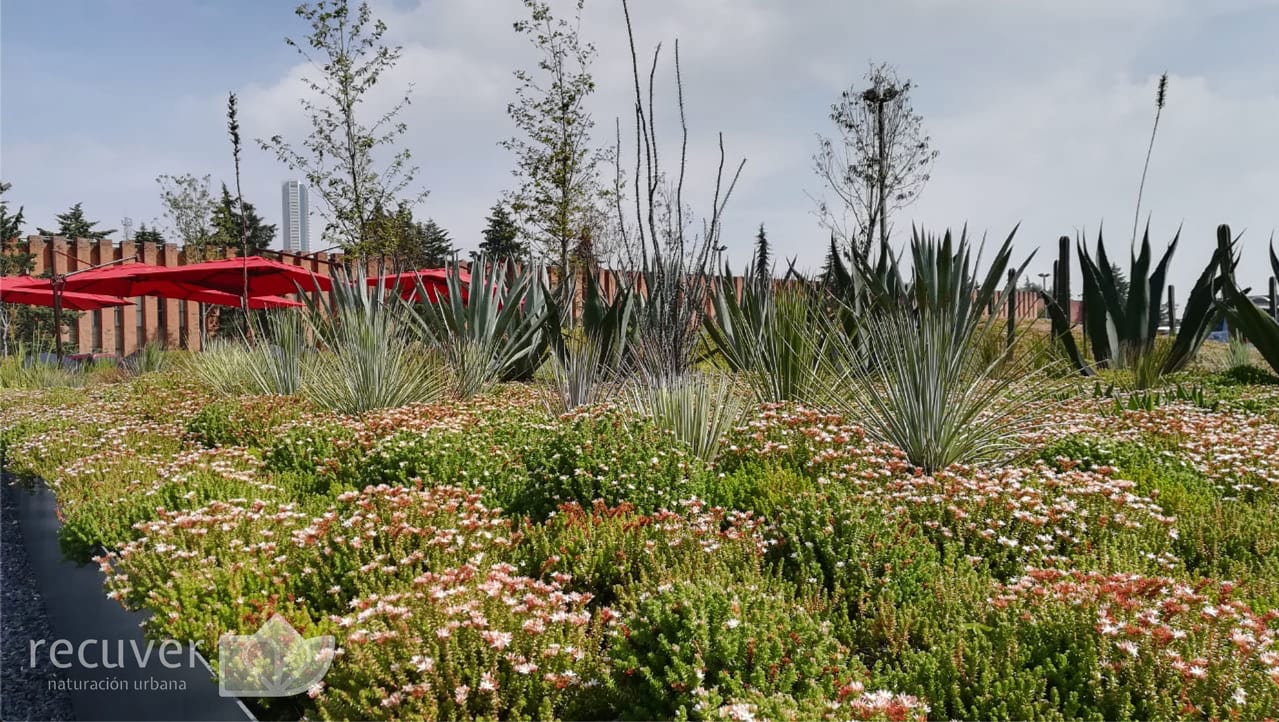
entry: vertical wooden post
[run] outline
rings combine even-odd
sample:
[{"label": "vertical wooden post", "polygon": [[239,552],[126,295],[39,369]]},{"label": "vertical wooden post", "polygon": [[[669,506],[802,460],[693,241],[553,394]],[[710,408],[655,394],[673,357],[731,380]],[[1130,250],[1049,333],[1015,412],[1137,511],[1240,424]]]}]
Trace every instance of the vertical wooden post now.
[{"label": "vertical wooden post", "polygon": [[[138,318],[138,304],[135,298],[133,304],[121,307],[119,316],[121,325],[118,331],[118,352],[121,357],[131,356],[139,348],[138,330],[137,326]],[[136,249],[134,241],[130,240],[121,240],[117,255],[111,260],[131,259],[135,257]]]},{"label": "vertical wooden post", "polygon": [[[161,309],[163,301],[152,296],[142,297],[142,313],[143,321],[142,334],[137,340],[139,347],[159,341],[162,346],[164,337],[160,321]],[[156,243],[141,242],[137,244],[141,262],[156,266],[159,256],[159,249]]]},{"label": "vertical wooden post", "polygon": [[[82,313],[77,322],[77,335],[78,345],[77,352],[81,353],[92,352],[95,348],[95,319],[100,323],[100,311],[87,311]],[[77,239],[74,243],[76,269],[88,269],[93,265],[92,260],[93,245],[89,239]]]},{"label": "vertical wooden post", "polygon": [[1008,270],[1008,276],[1007,329],[1007,347],[1010,353],[1015,341],[1016,309],[1016,290],[1017,274],[1015,270]]},{"label": "vertical wooden post", "polygon": [[1175,287],[1171,284],[1167,287],[1168,303],[1168,314],[1169,336],[1175,336],[1177,332],[1176,321],[1176,310]]},{"label": "vertical wooden post", "polygon": [[[117,339],[121,329],[118,322],[119,314],[117,306],[100,310],[100,331],[99,350],[108,354],[115,354],[118,350]],[[97,257],[95,261],[95,265],[105,264],[115,260],[115,247],[111,239],[100,239],[97,243]]]}]

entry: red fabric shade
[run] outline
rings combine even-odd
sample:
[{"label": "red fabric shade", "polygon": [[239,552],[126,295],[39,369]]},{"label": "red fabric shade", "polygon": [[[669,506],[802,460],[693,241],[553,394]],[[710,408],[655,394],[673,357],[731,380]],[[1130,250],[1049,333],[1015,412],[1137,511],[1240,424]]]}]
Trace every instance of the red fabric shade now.
[{"label": "red fabric shade", "polygon": [[[25,277],[0,277],[0,302],[47,307],[54,307],[54,293],[48,279]],[[112,307],[130,305],[134,302],[128,299],[110,295],[63,292],[61,296],[61,306],[67,310],[88,311]]]},{"label": "red fabric shade", "polygon": [[[249,296],[267,296],[303,292],[328,291],[331,287],[331,281],[328,276],[315,274],[305,269],[258,256],[219,260],[174,267],[162,267],[147,273],[147,280],[159,283],[188,284],[197,287],[239,295],[246,291]],[[249,283],[245,289],[245,275]]]},{"label": "red fabric shade", "polygon": [[[414,301],[421,301],[417,289],[417,281],[420,280],[430,302],[437,303],[448,297],[448,279],[451,269],[440,268],[438,269],[426,269],[382,276],[368,279],[369,285],[375,285],[380,282],[384,287],[398,289],[401,296],[407,300]],[[457,269],[462,295],[462,301],[466,303],[470,279],[469,273],[463,270]]]},{"label": "red fabric shade", "polygon": [[[232,307],[241,307],[241,295],[206,288],[190,283],[156,279],[154,274],[167,268],[143,263],[128,263],[97,268],[70,274],[64,280],[64,297],[67,291],[82,294],[102,294],[125,297],[151,296],[192,301]],[[248,300],[250,309],[289,307],[301,307],[302,303],[277,296],[249,296]],[[51,291],[51,282],[47,279],[34,279],[38,282]]]}]

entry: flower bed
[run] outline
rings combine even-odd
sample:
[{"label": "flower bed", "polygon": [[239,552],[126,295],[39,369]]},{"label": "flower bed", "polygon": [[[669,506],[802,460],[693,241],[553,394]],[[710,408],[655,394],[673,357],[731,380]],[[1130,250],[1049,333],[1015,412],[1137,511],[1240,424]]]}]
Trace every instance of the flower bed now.
[{"label": "flower bed", "polygon": [[1279,708],[1279,397],[1243,386],[1215,410],[1175,403],[1135,412],[1083,394],[1045,404],[1021,459],[994,467],[958,467],[927,476],[838,416],[797,406],[765,405],[728,436],[714,465],[703,462],[663,431],[622,409],[598,408],[563,417],[549,413],[534,386],[509,386],[465,403],[413,406],[351,418],[323,413],[285,397],[210,398],[173,375],[146,375],[122,384],[74,391],[6,392],[0,399],[0,442],[11,471],[45,478],[58,496],[67,555],[97,560],[109,579],[104,592],[130,608],[150,610],[149,635],[199,640],[211,652],[222,633],[249,634],[278,613],[304,635],[333,634],[337,644],[329,674],[302,696],[259,704],[265,715],[299,718],[673,718],[731,719],[1262,718]]}]

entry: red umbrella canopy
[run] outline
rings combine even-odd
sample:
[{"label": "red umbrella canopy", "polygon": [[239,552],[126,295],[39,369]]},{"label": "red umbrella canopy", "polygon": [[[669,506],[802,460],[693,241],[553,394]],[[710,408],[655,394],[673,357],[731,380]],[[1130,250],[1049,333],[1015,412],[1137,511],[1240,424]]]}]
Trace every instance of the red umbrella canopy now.
[{"label": "red umbrella canopy", "polygon": [[[54,306],[54,295],[50,282],[46,279],[26,277],[0,277],[0,302],[49,307]],[[61,307],[71,310],[88,311],[117,306],[131,305],[134,301],[110,295],[64,292],[61,295]]]},{"label": "red umbrella canopy", "polygon": [[[186,300],[238,308],[241,304],[241,295],[207,288],[197,284],[156,278],[156,273],[170,269],[165,267],[142,263],[112,265],[69,274],[64,281],[64,289],[78,293],[94,293],[128,297],[147,296]],[[301,303],[276,296],[255,296],[251,294],[248,300],[250,309],[289,307],[301,307]],[[41,279],[46,286],[51,288],[49,280]]]},{"label": "red umbrella canopy", "polygon": [[203,288],[239,295],[247,290],[248,296],[264,296],[330,290],[331,282],[328,276],[315,274],[305,269],[258,256],[211,261],[183,266],[163,268],[147,273],[149,280],[160,282],[184,283]]},{"label": "red umbrella canopy", "polygon": [[[369,285],[381,284],[388,288],[398,289],[402,297],[411,301],[420,301],[421,299],[417,291],[417,281],[420,281],[430,302],[437,303],[448,297],[448,279],[453,269],[426,269],[382,276],[368,279]],[[458,279],[463,302],[467,302],[467,296],[470,279],[469,273],[457,268]]]}]

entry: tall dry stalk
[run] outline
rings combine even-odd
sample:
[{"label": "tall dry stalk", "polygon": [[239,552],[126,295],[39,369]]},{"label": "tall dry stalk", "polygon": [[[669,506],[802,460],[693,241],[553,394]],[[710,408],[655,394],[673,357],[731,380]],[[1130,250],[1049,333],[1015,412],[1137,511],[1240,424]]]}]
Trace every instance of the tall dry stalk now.
[{"label": "tall dry stalk", "polygon": [[1137,200],[1137,206],[1135,212],[1131,243],[1135,246],[1142,198],[1149,165],[1157,132],[1160,117],[1166,101],[1168,75],[1165,71],[1160,77],[1158,84],[1156,98],[1156,112],[1150,140],[1141,178]]}]

